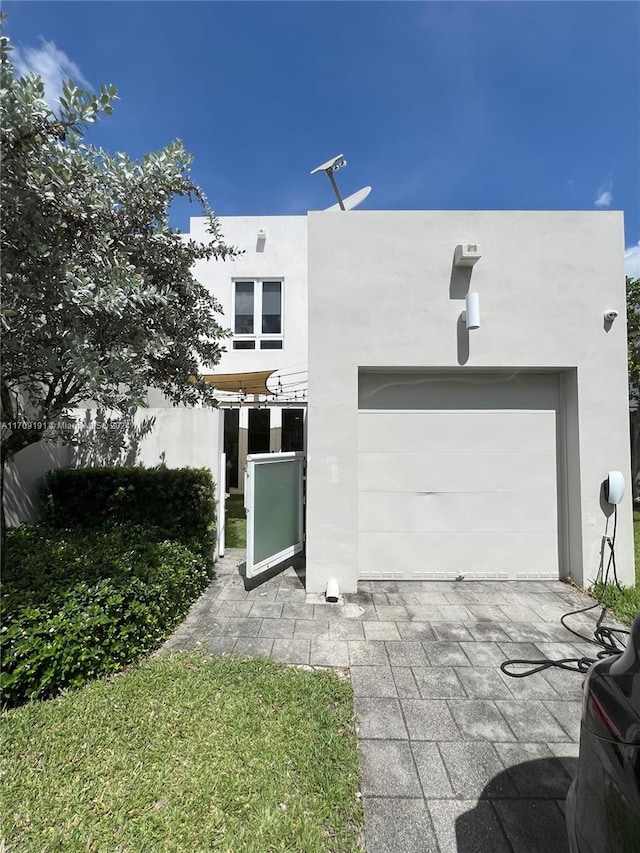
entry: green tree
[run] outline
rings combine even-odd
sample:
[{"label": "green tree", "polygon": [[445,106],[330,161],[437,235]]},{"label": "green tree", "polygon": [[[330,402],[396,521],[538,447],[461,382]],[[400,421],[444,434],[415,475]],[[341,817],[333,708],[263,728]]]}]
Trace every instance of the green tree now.
[{"label": "green tree", "polygon": [[[110,114],[117,90],[103,85],[97,97],[67,82],[55,113],[46,102],[42,78],[32,74],[18,78],[10,59],[10,40],[1,35],[0,127],[1,137],[2,344],[1,349],[2,465],[28,445],[56,435],[56,426],[70,409],[92,400],[104,409],[126,412],[143,401],[147,387],[159,388],[175,404],[215,404],[214,389],[203,380],[202,371],[218,363],[226,333],[219,322],[220,307],[191,273],[196,260],[233,257],[238,251],[224,243],[217,220],[189,173],[191,158],[178,141],[135,162],[123,153],[112,155],[83,141],[87,126]],[[205,244],[189,239],[169,226],[169,206],[176,196],[198,201],[207,220],[210,238]]]},{"label": "green tree", "polygon": [[636,408],[631,411],[631,446],[632,480],[635,496],[635,485],[640,474],[640,278],[633,279],[627,276],[626,283],[626,297],[628,348],[628,362],[629,394],[630,400],[635,402]]}]

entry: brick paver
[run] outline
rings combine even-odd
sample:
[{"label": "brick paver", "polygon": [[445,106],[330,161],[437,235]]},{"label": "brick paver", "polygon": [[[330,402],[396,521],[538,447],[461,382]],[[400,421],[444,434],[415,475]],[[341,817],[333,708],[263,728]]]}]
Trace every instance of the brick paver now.
[{"label": "brick paver", "polygon": [[[337,604],[327,604],[320,594],[306,595],[301,562],[252,589],[247,588],[242,573],[243,550],[232,550],[216,565],[217,577],[159,653],[201,648],[216,654],[259,655],[287,664],[338,668],[351,674],[360,743],[366,853],[568,853],[562,806],[577,763],[582,675],[551,668],[527,678],[510,678],[499,669],[506,658],[572,657],[594,651],[559,624],[559,615],[592,603],[586,595],[561,582],[362,582],[356,594],[346,594]],[[575,620],[583,632],[591,630],[599,613],[596,609]]]}]

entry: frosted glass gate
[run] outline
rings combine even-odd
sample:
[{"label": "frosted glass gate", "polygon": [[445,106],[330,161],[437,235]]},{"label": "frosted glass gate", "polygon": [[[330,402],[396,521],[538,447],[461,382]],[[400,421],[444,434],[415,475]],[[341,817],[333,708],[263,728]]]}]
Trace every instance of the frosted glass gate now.
[{"label": "frosted glass gate", "polygon": [[298,452],[254,454],[247,455],[247,467],[245,477],[245,507],[247,514],[247,561],[246,578],[253,578],[302,550],[304,545],[304,470],[305,454]]}]

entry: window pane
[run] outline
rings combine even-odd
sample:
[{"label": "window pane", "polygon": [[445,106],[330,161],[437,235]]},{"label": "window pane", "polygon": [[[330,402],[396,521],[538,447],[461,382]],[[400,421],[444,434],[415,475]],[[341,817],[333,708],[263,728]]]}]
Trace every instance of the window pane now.
[{"label": "window pane", "polygon": [[280,340],[262,340],[260,344],[260,349],[265,350],[281,350],[283,347],[283,342]]},{"label": "window pane", "polygon": [[302,460],[291,459],[255,467],[254,532],[254,560],[258,562],[299,543],[302,537],[301,500],[302,479],[300,470]]},{"label": "window pane", "polygon": [[283,452],[298,451],[303,451],[304,435],[304,414],[302,409],[283,409],[282,414],[281,448]]},{"label": "window pane", "polygon": [[281,282],[267,282],[266,280],[263,284],[263,313],[268,314],[280,314],[281,290]]},{"label": "window pane", "polygon": [[249,409],[248,434],[248,453],[268,453],[270,449],[270,409]]},{"label": "window pane", "polygon": [[235,299],[235,334],[253,334],[254,328],[254,282],[236,282]]},{"label": "window pane", "polygon": [[236,334],[253,334],[253,315],[242,315],[236,314],[235,330]]},{"label": "window pane", "polygon": [[239,432],[239,409],[224,409],[224,452],[226,455],[226,482],[227,488],[238,488],[238,454]]},{"label": "window pane", "polygon": [[255,349],[255,340],[234,340],[233,343],[233,348],[237,350],[251,350]]},{"label": "window pane", "polygon": [[277,334],[281,333],[281,282],[263,282],[262,299],[262,332],[268,334]]}]

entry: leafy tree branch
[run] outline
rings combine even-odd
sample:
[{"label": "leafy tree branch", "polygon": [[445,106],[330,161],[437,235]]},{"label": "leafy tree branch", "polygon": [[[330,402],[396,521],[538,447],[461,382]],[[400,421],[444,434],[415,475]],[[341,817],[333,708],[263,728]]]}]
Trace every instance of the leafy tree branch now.
[{"label": "leafy tree branch", "polygon": [[[191,274],[196,260],[233,258],[239,252],[224,243],[218,222],[200,189],[190,178],[191,158],[179,140],[135,162],[122,152],[111,154],[84,141],[88,126],[111,114],[117,95],[113,86],[102,86],[98,96],[82,90],[69,81],[65,84],[55,113],[46,102],[42,80],[36,75],[17,77],[10,58],[11,46],[4,34],[0,39],[1,64],[0,109],[2,210],[0,232],[3,250],[1,278],[2,366],[1,387],[3,464],[27,445],[59,434],[52,425],[64,419],[70,409],[88,402],[125,413],[143,402],[148,388],[159,388],[175,405],[216,404],[215,392],[201,377],[219,361],[227,333],[220,322],[220,306]],[[209,237],[204,243],[189,239],[169,226],[169,205],[177,196],[195,200],[208,220]],[[69,441],[70,433],[65,430],[58,437]]]}]

